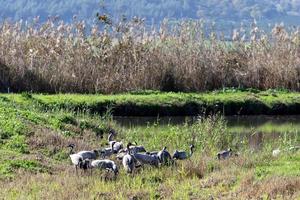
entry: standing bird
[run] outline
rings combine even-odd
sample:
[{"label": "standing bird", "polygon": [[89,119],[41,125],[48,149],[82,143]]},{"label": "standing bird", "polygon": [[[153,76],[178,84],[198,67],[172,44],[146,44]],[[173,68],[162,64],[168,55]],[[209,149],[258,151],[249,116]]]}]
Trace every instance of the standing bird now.
[{"label": "standing bird", "polygon": [[169,165],[171,162],[172,158],[170,154],[166,149],[168,148],[166,147],[165,146],[162,150],[157,153],[158,158],[160,163],[163,165]]},{"label": "standing bird", "polygon": [[117,134],[116,133],[114,129],[111,129],[109,132],[108,138],[108,142],[113,141],[113,137]]},{"label": "standing bird", "polygon": [[135,163],[134,158],[132,155],[128,154],[127,154],[123,157],[122,162],[123,166],[126,172],[128,173],[132,173],[135,167]]},{"label": "standing bird", "polygon": [[132,148],[132,144],[130,142],[127,144],[127,148],[126,151],[133,157],[135,161],[137,161],[141,164],[147,164],[155,166],[157,166],[158,168],[159,162],[158,156],[154,155],[149,155],[145,154],[137,153],[137,149],[135,147],[137,146],[133,146]]},{"label": "standing bird", "polygon": [[232,149],[230,148],[227,150],[225,150],[217,153],[217,156],[218,160],[225,159],[226,159],[232,156]]},{"label": "standing bird", "polygon": [[[72,164],[75,166],[75,171],[77,175],[77,168],[83,169],[85,172],[89,167],[90,169],[90,160],[88,160],[92,157],[94,157],[95,156],[90,153],[92,152],[86,151],[82,151],[78,153],[74,153],[74,149],[75,145],[73,144],[68,145],[68,147],[72,149],[70,149],[70,154],[69,156],[71,159]],[[89,153],[86,153],[87,152]]]},{"label": "standing bird", "polygon": [[[123,166],[126,172],[128,173],[132,173],[135,167],[135,160],[133,156],[132,156],[130,151],[127,151],[127,154],[123,156],[122,161]],[[131,149],[128,147],[130,146],[130,142],[127,146],[127,149]]]},{"label": "standing bird", "polygon": [[117,175],[119,171],[118,170],[118,166],[114,163],[116,162],[106,159],[104,160],[94,160],[91,162],[91,166],[92,168],[96,168],[108,170],[114,172],[115,175]]},{"label": "standing bird", "polygon": [[183,160],[189,158],[193,155],[194,151],[194,147],[195,149],[194,145],[190,145],[190,153],[188,153],[185,151],[181,151],[175,150],[175,152],[173,154],[173,159],[179,160]]},{"label": "standing bird", "polygon": [[79,166],[79,169],[81,169],[85,171],[90,168],[90,161],[91,160],[87,159],[84,160],[82,156],[77,154],[71,154],[70,156],[72,164],[75,166],[75,171],[77,175],[77,170]]},{"label": "standing bird", "polygon": [[117,153],[123,148],[123,144],[122,142],[118,142],[114,140],[113,141],[113,137],[117,134],[116,133],[114,129],[111,129],[108,137],[108,142],[113,150],[113,153]]},{"label": "standing bird", "polygon": [[79,169],[81,165],[82,167],[83,160],[82,156],[81,156],[77,154],[73,154],[69,155],[71,159],[72,164],[74,165],[76,174],[77,174],[77,169],[79,166]]},{"label": "standing bird", "polygon": [[69,154],[72,155],[70,154],[74,154],[74,152],[75,144],[70,144],[66,147],[70,148]]}]

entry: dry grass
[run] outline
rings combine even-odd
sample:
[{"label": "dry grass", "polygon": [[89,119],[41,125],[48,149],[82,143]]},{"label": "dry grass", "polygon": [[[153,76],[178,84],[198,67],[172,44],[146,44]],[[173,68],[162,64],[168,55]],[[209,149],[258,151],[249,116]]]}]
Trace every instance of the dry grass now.
[{"label": "dry grass", "polygon": [[[299,66],[300,62],[299,49],[300,36],[297,29],[288,29],[282,26],[275,26],[271,33],[266,33],[253,24],[249,33],[242,29],[234,33],[232,42],[227,42],[215,33],[211,32],[209,37],[204,36],[203,22],[183,22],[173,26],[163,23],[158,30],[152,30],[146,29],[141,21],[137,20],[122,22],[118,25],[104,30],[95,25],[91,30],[86,29],[85,23],[76,21],[70,24],[50,20],[42,25],[37,20],[30,24],[24,24],[24,22],[11,23],[7,21],[0,25],[0,86],[6,90],[9,86],[12,91],[73,92],[93,93],[97,92],[110,93],[145,89],[183,91],[199,91],[215,89],[226,87],[249,87],[262,89],[275,88],[287,88],[299,91],[300,70]],[[90,31],[91,35],[86,35],[87,31]],[[245,37],[250,39],[245,41]]]},{"label": "dry grass", "polygon": [[292,177],[284,176],[274,176],[261,180],[255,179],[254,170],[245,171],[241,168],[233,163],[234,159],[218,163],[219,167],[213,171],[209,171],[209,158],[199,159],[195,158],[190,161],[186,161],[178,162],[178,166],[159,168],[155,169],[148,167],[143,168],[141,173],[130,175],[126,175],[124,171],[120,170],[120,175],[114,179],[107,179],[109,173],[102,171],[94,171],[92,176],[87,173],[81,173],[80,176],[75,176],[73,167],[66,165],[60,165],[61,169],[56,169],[57,173],[50,174],[46,173],[31,173],[24,171],[18,172],[18,176],[12,180],[2,181],[4,185],[0,191],[0,195],[4,198],[13,199],[96,199],[210,199],[295,199],[299,198],[300,179],[296,176]]},{"label": "dry grass", "polygon": [[30,147],[34,150],[39,150],[37,149],[45,148],[51,151],[55,154],[56,151],[63,149],[69,149],[66,147],[70,144],[75,144],[77,149],[92,149],[93,147],[92,143],[86,141],[90,139],[91,138],[84,138],[86,139],[76,137],[72,138],[67,138],[56,132],[50,130],[46,128],[45,128],[40,127],[35,129],[35,133],[28,139],[28,143]]},{"label": "dry grass", "polygon": [[245,199],[258,199],[264,197],[266,197],[266,199],[295,199],[299,198],[300,192],[300,177],[275,177],[277,176],[272,177],[260,182],[255,182],[255,179],[253,174],[248,174],[248,176],[245,176],[243,180],[242,181],[240,189],[238,192],[239,196],[244,198]]}]

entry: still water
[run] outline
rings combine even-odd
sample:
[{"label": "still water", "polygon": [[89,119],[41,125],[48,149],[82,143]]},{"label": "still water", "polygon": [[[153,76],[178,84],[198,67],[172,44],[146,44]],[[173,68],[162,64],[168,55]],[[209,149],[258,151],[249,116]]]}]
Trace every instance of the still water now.
[{"label": "still water", "polygon": [[[275,141],[280,137],[285,137],[286,135],[293,136],[300,145],[300,116],[296,115],[292,116],[272,116],[260,115],[258,116],[228,116],[224,117],[227,127],[228,131],[236,133],[238,137],[246,137],[248,140],[249,146],[254,149],[259,149],[265,141]],[[175,125],[182,125],[186,123],[191,124],[195,123],[197,121],[197,117],[163,117],[159,118],[155,117],[114,117],[114,119],[119,125],[127,127],[144,126],[158,124],[158,126]]]},{"label": "still water", "polygon": [[[292,127],[300,127],[300,115],[279,116],[261,115],[253,116],[228,116],[224,117],[228,127],[238,127],[242,126],[247,127],[260,127],[264,125],[276,126],[279,125],[286,125]],[[191,116],[185,117],[186,116],[179,117],[174,117],[114,117],[117,123],[122,126],[145,126],[151,124],[157,123],[161,125],[167,125],[169,124],[174,125],[178,125],[186,123],[192,123],[196,121],[198,117],[189,117]]]}]

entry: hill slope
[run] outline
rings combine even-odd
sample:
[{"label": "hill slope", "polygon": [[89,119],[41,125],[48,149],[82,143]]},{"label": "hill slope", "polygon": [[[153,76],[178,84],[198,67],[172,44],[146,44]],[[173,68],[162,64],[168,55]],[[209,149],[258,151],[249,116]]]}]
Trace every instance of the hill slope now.
[{"label": "hill slope", "polygon": [[209,21],[215,21],[229,25],[238,24],[243,21],[252,21],[253,18],[265,24],[271,22],[284,22],[288,24],[299,24],[300,20],[300,1],[296,0],[291,0],[283,1],[277,0],[273,1],[261,0],[253,0],[247,1],[237,0],[231,1],[227,0],[223,1],[213,0],[208,2],[203,0],[170,0],[166,1],[150,0],[115,0],[107,1],[103,4],[98,0],[67,0],[63,1],[55,0],[47,0],[43,1],[35,0],[2,0],[0,7],[1,17],[10,18],[14,20],[18,20],[22,18],[27,19],[39,15],[44,20],[49,16],[59,15],[64,21],[70,21],[73,15],[78,15],[79,19],[84,19],[91,22],[94,18],[96,12],[103,10],[101,5],[105,5],[105,12],[109,13],[113,16],[120,16],[124,14],[128,17],[136,16],[145,17],[149,23],[157,23],[164,18],[178,19],[185,18],[190,18],[194,19],[203,18]]}]

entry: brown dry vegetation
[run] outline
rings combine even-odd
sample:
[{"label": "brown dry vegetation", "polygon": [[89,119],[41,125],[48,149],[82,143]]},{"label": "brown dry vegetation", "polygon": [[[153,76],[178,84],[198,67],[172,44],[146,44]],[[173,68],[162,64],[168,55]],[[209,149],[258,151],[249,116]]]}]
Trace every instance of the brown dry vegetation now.
[{"label": "brown dry vegetation", "polygon": [[300,189],[300,178],[298,177],[274,177],[268,178],[268,179],[261,182],[254,182],[253,174],[248,176],[246,176],[242,181],[241,187],[240,188],[237,194],[241,197],[245,199],[258,199],[263,196],[264,196],[268,199],[294,199],[299,198],[300,192],[299,187]]},{"label": "brown dry vegetation", "polygon": [[[300,180],[299,176],[290,177],[272,176],[263,180],[256,180],[253,170],[246,171],[232,164],[228,165],[229,162],[220,162],[221,168],[208,173],[207,171],[202,178],[198,176],[194,165],[189,162],[185,163],[180,163],[175,167],[169,168],[155,169],[145,168],[131,176],[127,175],[122,171],[116,179],[107,179],[108,174],[105,172],[93,172],[93,176],[81,173],[81,176],[76,176],[71,166],[65,165],[55,168],[56,172],[52,174],[40,173],[34,174],[22,171],[19,171],[17,177],[12,181],[0,181],[4,184],[0,191],[1,197],[8,199],[292,199],[297,199],[300,195]],[[203,160],[193,162],[201,164]],[[195,171],[195,175],[190,173]]]},{"label": "brown dry vegetation", "polygon": [[[182,22],[173,26],[163,23],[159,29],[155,30],[146,29],[141,20],[133,20],[100,30],[97,24],[89,31],[83,22],[75,21],[71,24],[50,20],[42,25],[37,20],[30,24],[5,22],[0,25],[0,85],[5,91],[9,87],[14,91],[65,92],[76,92],[93,93],[97,92],[110,93],[145,89],[183,91],[201,91],[229,87],[249,87],[262,89],[275,88],[287,88],[299,91],[300,65],[300,38],[299,31],[293,28],[289,29],[282,26],[275,26],[271,33],[266,33],[253,24],[249,32],[242,29],[235,31],[232,36],[233,42],[227,42],[220,36],[213,32],[210,33],[209,37],[204,34],[203,22]],[[90,31],[90,35],[85,33]]]}]

